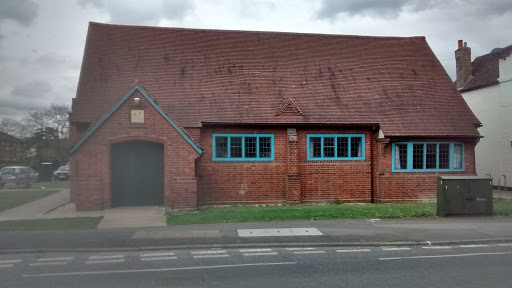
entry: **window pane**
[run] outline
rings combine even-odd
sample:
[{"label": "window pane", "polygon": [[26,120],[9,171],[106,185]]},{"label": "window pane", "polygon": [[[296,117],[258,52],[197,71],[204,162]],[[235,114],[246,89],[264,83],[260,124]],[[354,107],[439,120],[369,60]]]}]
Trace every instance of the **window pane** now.
[{"label": "window pane", "polygon": [[362,157],[362,137],[351,137],[351,157]]},{"label": "window pane", "polygon": [[215,137],[215,154],[216,158],[227,158],[228,156],[228,146],[227,148],[228,138],[226,137]]},{"label": "window pane", "polygon": [[413,144],[413,169],[424,169],[424,144]]},{"label": "window pane", "polygon": [[230,142],[230,157],[233,158],[242,158],[242,137],[231,137]]},{"label": "window pane", "polygon": [[334,157],[335,155],[335,146],[334,137],[325,137],[324,140],[324,157]]},{"label": "window pane", "polygon": [[321,138],[319,137],[311,137],[310,140],[310,149],[309,154],[310,152],[310,157],[321,157]]},{"label": "window pane", "polygon": [[337,157],[348,157],[348,137],[338,137],[337,140]]},{"label": "window pane", "polygon": [[396,144],[395,147],[395,169],[407,169],[407,144]]},{"label": "window pane", "polygon": [[271,158],[271,138],[269,137],[259,137],[259,157],[262,158]]},{"label": "window pane", "polygon": [[464,168],[462,166],[462,144],[454,144],[454,169],[460,169]]},{"label": "window pane", "polygon": [[245,137],[245,158],[256,158],[257,156],[257,138],[255,137]]},{"label": "window pane", "polygon": [[436,169],[437,167],[437,144],[427,144],[426,159],[426,168],[429,169]]},{"label": "window pane", "polygon": [[439,144],[439,169],[449,169],[449,144]]}]

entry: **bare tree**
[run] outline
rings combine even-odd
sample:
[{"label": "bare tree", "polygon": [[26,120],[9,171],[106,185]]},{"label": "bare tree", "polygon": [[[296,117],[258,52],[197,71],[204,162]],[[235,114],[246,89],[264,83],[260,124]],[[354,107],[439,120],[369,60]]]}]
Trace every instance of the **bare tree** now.
[{"label": "bare tree", "polygon": [[69,134],[69,113],[71,112],[69,106],[66,105],[52,104],[47,111],[47,115],[49,122],[49,126],[55,129],[58,133],[61,139],[67,139]]},{"label": "bare tree", "polygon": [[16,120],[8,118],[7,118],[0,120],[0,131],[19,138],[23,138],[27,136],[28,136],[28,134],[24,128],[24,125],[20,122]]}]

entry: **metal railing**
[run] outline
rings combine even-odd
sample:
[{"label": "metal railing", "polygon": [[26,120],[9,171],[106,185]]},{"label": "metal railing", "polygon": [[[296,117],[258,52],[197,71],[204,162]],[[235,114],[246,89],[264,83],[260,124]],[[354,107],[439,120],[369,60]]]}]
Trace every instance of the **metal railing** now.
[{"label": "metal railing", "polygon": [[500,175],[500,176],[498,180],[498,190],[501,191],[501,180],[503,177],[504,181],[504,191],[506,191],[507,187],[506,179],[506,175]]}]

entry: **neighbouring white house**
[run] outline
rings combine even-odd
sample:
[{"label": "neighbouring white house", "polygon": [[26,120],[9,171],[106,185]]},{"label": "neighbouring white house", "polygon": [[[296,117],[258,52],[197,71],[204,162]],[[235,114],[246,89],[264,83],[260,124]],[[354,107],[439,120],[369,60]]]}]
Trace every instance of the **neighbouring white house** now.
[{"label": "neighbouring white house", "polygon": [[459,39],[458,48],[455,52],[457,77],[456,86],[468,105],[483,125],[478,131],[483,136],[476,148],[475,158],[477,174],[483,176],[489,174],[493,177],[494,185],[512,187],[512,61],[511,57],[512,45],[502,48],[495,48],[490,53],[477,57],[471,63],[471,49]]}]

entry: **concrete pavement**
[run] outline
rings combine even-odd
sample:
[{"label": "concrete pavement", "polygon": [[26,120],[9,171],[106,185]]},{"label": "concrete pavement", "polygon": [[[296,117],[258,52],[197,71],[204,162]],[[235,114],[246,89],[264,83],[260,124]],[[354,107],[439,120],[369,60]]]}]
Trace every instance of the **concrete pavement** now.
[{"label": "concrete pavement", "polygon": [[106,210],[104,217],[98,226],[98,229],[121,228],[150,227],[157,227],[166,226],[165,208],[153,206],[148,207],[140,206],[135,207],[120,207]]},{"label": "concrete pavement", "polygon": [[66,188],[59,191],[48,196],[11,209],[6,210],[0,213],[0,221],[11,220],[20,220],[33,219],[46,218],[45,213],[46,213],[70,201],[70,189]]},{"label": "concrete pavement", "polygon": [[[314,246],[370,246],[395,245],[443,245],[455,243],[467,243],[465,244],[512,242],[512,217],[460,217],[443,218],[431,217],[433,218],[336,220],[247,223],[231,223],[142,228],[105,229],[73,231],[52,231],[0,232],[0,252],[19,251],[50,251],[129,250],[149,250],[166,248],[181,249],[208,247],[276,247],[291,246],[295,247]],[[240,233],[241,229],[267,229],[296,231],[298,235],[278,236],[274,234],[263,237],[241,237]],[[320,232],[308,235],[314,228]]]}]

